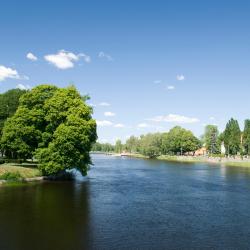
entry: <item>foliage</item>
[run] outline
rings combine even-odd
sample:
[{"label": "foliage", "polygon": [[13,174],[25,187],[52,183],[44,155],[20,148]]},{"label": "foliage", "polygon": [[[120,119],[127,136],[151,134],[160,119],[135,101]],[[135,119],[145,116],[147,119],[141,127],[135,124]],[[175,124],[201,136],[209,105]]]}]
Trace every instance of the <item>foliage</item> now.
[{"label": "foliage", "polygon": [[153,158],[159,156],[161,153],[162,137],[163,136],[159,133],[152,134],[150,133],[140,137],[139,144],[139,153],[140,153],[151,158]]},{"label": "foliage", "polygon": [[163,141],[163,152],[166,154],[184,154],[188,152],[193,152],[197,150],[201,145],[199,139],[195,137],[191,131],[185,129],[178,126],[176,126],[167,133],[164,134]]},{"label": "foliage", "polygon": [[243,134],[243,142],[244,152],[247,156],[248,155],[250,154],[250,120],[246,119],[248,120],[245,120],[245,124]]},{"label": "foliage", "polygon": [[241,139],[241,131],[237,120],[235,120],[232,118],[227,124],[224,133],[224,141],[227,155],[236,155],[239,151],[240,153]]},{"label": "foliage", "polygon": [[5,121],[15,113],[19,104],[19,100],[22,95],[27,92],[24,90],[17,89],[13,89],[1,94],[0,95],[0,135],[1,135],[4,124]]},{"label": "foliage", "polygon": [[123,147],[121,140],[117,140],[115,144],[114,149],[116,153],[122,153]]},{"label": "foliage", "polygon": [[130,153],[136,153],[138,150],[139,143],[139,139],[137,137],[133,136],[132,136],[128,139],[127,140],[125,146],[124,145],[125,150],[129,152]]},{"label": "foliage", "polygon": [[88,166],[91,162],[89,154],[92,145],[95,141],[97,137],[96,132],[96,122],[91,118],[92,109],[84,103],[84,99],[73,86],[65,88],[58,88],[52,85],[40,85],[23,95],[20,99],[20,104],[14,116],[7,120],[3,129],[2,144],[2,148],[7,156],[11,158],[21,158],[25,159],[35,157],[39,162],[39,167],[45,175],[56,174],[67,169],[76,168],[83,174],[86,174]]},{"label": "foliage", "polygon": [[112,144],[108,143],[102,143],[96,142],[92,147],[92,151],[97,152],[114,152],[114,146]]},{"label": "foliage", "polygon": [[208,151],[211,153],[209,154],[215,154],[220,152],[220,148],[219,139],[218,141],[219,134],[218,127],[215,125],[207,125],[205,128],[204,138],[204,142]]}]

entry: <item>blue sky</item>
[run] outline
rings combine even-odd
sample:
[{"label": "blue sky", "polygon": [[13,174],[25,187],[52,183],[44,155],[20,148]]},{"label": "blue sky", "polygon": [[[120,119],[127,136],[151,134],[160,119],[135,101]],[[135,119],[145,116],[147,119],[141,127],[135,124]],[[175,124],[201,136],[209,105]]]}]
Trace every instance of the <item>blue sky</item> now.
[{"label": "blue sky", "polygon": [[242,127],[245,118],[250,118],[249,108],[250,104],[250,56],[250,1],[186,1],[182,0],[164,1],[52,1],[43,1],[5,1],[1,3],[0,16],[0,92],[17,87],[33,87],[42,83],[51,83],[60,86],[66,86],[73,82],[82,93],[88,93],[91,97],[90,103],[94,106],[94,116],[97,120],[99,140],[113,142],[118,138],[125,140],[128,136],[158,131],[167,131],[175,125],[180,125],[193,131],[197,136],[202,134],[205,124],[216,124],[223,130],[228,119],[232,117],[238,119]]}]

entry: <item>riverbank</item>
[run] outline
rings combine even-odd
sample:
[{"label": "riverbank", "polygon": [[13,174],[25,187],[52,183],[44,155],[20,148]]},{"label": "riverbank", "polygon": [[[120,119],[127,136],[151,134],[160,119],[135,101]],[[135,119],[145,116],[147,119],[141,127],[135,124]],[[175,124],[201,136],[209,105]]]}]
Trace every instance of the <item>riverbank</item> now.
[{"label": "riverbank", "polygon": [[[218,157],[198,156],[175,156],[165,155],[161,155],[155,158],[156,159],[171,162],[192,163],[203,163],[216,164],[220,164],[225,166],[240,167],[250,167],[250,159],[244,158],[243,160],[239,157],[232,158],[222,157]],[[108,153],[108,155],[110,155],[118,157],[128,157],[146,159],[150,159],[149,157],[141,154],[129,153],[118,154],[116,153]]]},{"label": "riverbank", "polygon": [[43,178],[42,173],[38,169],[33,167],[33,165],[25,164],[26,165],[19,164],[15,164],[7,163],[9,164],[4,164],[0,165],[0,184],[7,183],[5,182],[12,181],[28,181],[26,182],[34,181],[38,181],[43,180]]}]

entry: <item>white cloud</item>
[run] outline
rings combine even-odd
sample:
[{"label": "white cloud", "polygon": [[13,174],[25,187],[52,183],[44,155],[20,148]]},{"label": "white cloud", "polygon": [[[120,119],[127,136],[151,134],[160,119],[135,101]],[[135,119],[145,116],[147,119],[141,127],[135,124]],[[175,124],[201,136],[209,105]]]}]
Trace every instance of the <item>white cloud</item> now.
[{"label": "white cloud", "polygon": [[37,61],[38,59],[35,55],[30,52],[26,55],[26,58],[33,61]]},{"label": "white cloud", "polygon": [[98,139],[97,141],[100,143],[108,143],[108,140],[106,139]]},{"label": "white cloud", "polygon": [[177,75],[176,78],[178,81],[182,81],[185,80],[185,76],[181,74],[182,75]]},{"label": "white cloud", "polygon": [[98,57],[100,58],[104,58],[108,60],[109,61],[113,61],[113,57],[112,59],[111,55],[108,54],[101,51],[100,53],[99,51]]},{"label": "white cloud", "polygon": [[7,79],[7,78],[16,79],[21,79],[20,75],[18,73],[15,69],[9,68],[2,65],[0,65],[0,81],[3,81]]},{"label": "white cloud", "polygon": [[19,84],[15,87],[22,90],[27,90],[31,89],[31,86],[29,85]]},{"label": "white cloud", "polygon": [[99,121],[101,120],[97,120],[97,122],[96,120],[97,126],[102,127],[111,126],[114,124],[112,122],[105,120]]},{"label": "white cloud", "polygon": [[110,104],[106,102],[103,102],[99,103],[99,106],[110,106]]},{"label": "white cloud", "polygon": [[159,84],[163,81],[159,80],[154,80],[155,85],[156,84]]},{"label": "white cloud", "polygon": [[84,61],[88,64],[91,60],[89,56],[85,54],[81,53],[79,54],[75,54],[71,52],[68,52],[64,50],[60,50],[57,54],[53,54],[47,55],[44,56],[45,60],[57,67],[57,68],[62,69],[67,69],[72,68],[74,67],[74,63],[80,60],[81,57],[83,57]]},{"label": "white cloud", "polygon": [[167,86],[167,90],[174,90],[175,88],[175,86],[169,85],[171,86]]},{"label": "white cloud", "polygon": [[213,116],[209,117],[209,120],[214,121],[215,119],[215,117],[211,117]]},{"label": "white cloud", "polygon": [[109,112],[104,112],[104,116],[111,117],[115,116],[115,113],[111,112],[107,111]]},{"label": "white cloud", "polygon": [[195,123],[199,122],[199,120],[198,118],[188,117],[180,115],[174,114],[168,114],[170,115],[162,116],[158,116],[151,119],[149,119],[149,120],[157,122],[163,122],[178,123],[182,124],[187,123]]},{"label": "white cloud", "polygon": [[139,128],[146,128],[150,127],[150,125],[146,123],[141,123],[136,126]]},{"label": "white cloud", "polygon": [[114,127],[117,128],[124,128],[126,126],[124,124],[118,123],[119,124],[115,124]]}]

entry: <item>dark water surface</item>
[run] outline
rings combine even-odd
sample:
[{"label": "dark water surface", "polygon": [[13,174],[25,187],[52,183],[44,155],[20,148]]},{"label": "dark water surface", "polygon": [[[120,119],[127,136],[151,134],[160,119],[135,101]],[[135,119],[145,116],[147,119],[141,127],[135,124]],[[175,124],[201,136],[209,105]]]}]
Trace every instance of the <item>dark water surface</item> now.
[{"label": "dark water surface", "polygon": [[0,186],[0,250],[14,249],[27,250],[38,250],[119,249],[250,249],[250,170],[245,168],[227,168],[202,164],[177,164],[154,160],[128,159],[99,155],[94,157],[95,166],[91,170],[87,179],[83,182],[60,182],[54,183],[48,182],[15,186]]}]

